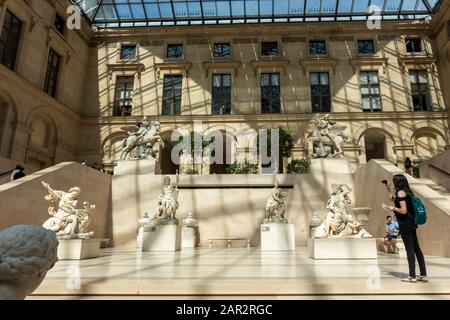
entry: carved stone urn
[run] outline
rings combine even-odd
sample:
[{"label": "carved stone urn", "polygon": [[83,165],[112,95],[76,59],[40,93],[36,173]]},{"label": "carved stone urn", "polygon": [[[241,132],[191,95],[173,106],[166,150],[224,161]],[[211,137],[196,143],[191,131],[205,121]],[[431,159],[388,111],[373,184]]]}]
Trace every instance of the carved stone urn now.
[{"label": "carved stone urn", "polygon": [[314,212],[310,222],[309,225],[310,233],[310,237],[314,237],[316,228],[321,225],[321,221],[317,214],[317,212]]},{"label": "carved stone urn", "polygon": [[360,225],[360,229],[364,229],[367,230],[367,227],[369,219],[369,215],[372,210],[372,208],[368,207],[356,207],[358,208],[353,208],[353,214],[355,218],[355,219],[359,224]]}]

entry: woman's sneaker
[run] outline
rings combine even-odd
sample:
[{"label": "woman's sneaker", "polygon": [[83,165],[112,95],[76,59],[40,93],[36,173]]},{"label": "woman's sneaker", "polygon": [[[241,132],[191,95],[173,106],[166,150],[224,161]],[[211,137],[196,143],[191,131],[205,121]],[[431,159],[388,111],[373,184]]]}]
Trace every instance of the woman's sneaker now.
[{"label": "woman's sneaker", "polygon": [[405,282],[416,283],[417,281],[417,279],[412,277],[407,277],[403,279],[400,281]]},{"label": "woman's sneaker", "polygon": [[429,281],[427,277],[425,276],[420,276],[416,279],[419,281],[424,282],[428,282]]}]

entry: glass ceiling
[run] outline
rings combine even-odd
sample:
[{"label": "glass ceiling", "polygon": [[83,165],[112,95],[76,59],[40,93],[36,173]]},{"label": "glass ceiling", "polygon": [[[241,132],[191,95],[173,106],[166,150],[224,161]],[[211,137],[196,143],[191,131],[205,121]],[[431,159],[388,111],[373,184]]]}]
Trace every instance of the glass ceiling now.
[{"label": "glass ceiling", "polygon": [[429,19],[440,5],[441,0],[70,0],[75,4],[79,6],[85,16],[92,25],[101,28],[149,26],[183,25],[224,24],[260,23],[310,22],[329,21],[349,21],[366,20],[375,12],[368,9],[372,6],[377,7],[383,20]]}]

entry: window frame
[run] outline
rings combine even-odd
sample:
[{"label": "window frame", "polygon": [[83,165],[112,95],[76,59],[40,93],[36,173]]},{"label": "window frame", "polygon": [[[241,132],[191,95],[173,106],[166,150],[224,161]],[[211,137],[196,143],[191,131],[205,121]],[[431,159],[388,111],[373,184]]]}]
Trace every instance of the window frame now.
[{"label": "window frame", "polygon": [[[59,89],[59,83],[61,72],[62,66],[61,62],[63,57],[54,49],[50,46],[47,57],[47,62],[45,72],[44,84],[43,91],[52,97],[56,99]],[[55,68],[54,63],[56,57],[57,62],[56,71],[57,72],[53,72]],[[55,84],[52,88],[50,85],[51,81]]]},{"label": "window frame", "polygon": [[[228,73],[220,73],[216,74],[213,74],[212,77],[211,101],[211,115],[226,115],[231,114],[232,104],[232,75]],[[215,101],[223,102],[223,101],[227,100],[228,104],[228,108],[224,108],[224,104],[222,103],[220,108],[221,112],[215,112]],[[229,87],[224,86],[224,77],[229,77],[229,83],[230,83]],[[218,87],[214,85],[216,77],[220,77],[220,86]],[[216,97],[216,89],[214,88],[219,88],[219,93]],[[226,110],[223,113],[222,110]]]},{"label": "window frame", "polygon": [[[180,60],[184,59],[184,53],[185,47],[183,43],[168,43],[166,47],[166,59],[171,60]],[[169,55],[169,51],[171,47],[175,47],[173,46],[177,46],[181,47],[181,55],[176,57],[170,57]]]},{"label": "window frame", "polygon": [[[311,113],[326,113],[331,112],[332,106],[332,99],[330,77],[330,73],[327,71],[312,71],[309,73],[310,85],[311,108]],[[319,95],[318,95],[320,102],[319,110],[315,110],[314,104],[314,100],[315,96],[313,96],[313,86],[319,86]],[[323,75],[324,74],[328,75],[327,76],[328,84],[327,86],[328,94],[323,94],[322,90],[325,85],[321,85],[321,75]],[[323,105],[323,99],[328,96],[329,103],[328,110],[324,110]],[[317,73],[319,84],[317,85],[313,85],[312,76]]]},{"label": "window frame", "polygon": [[[364,70],[359,72],[359,79],[361,99],[361,108],[363,112],[381,112],[383,107],[382,106],[381,90],[380,81],[380,77],[378,71],[368,70]],[[368,84],[363,86],[367,88],[369,93],[365,94],[362,93],[363,85],[361,79],[362,74],[367,74],[368,76]],[[364,99],[365,99],[368,98],[370,102],[370,109],[364,109],[363,104]],[[374,97],[379,99],[379,109],[375,109],[374,106],[373,101]],[[377,82],[376,84],[372,84],[371,79],[372,79],[371,74],[375,74],[377,78]],[[372,93],[373,88],[374,89],[378,89],[378,94]]]},{"label": "window frame", "polygon": [[[406,53],[411,55],[418,54],[423,54],[424,52],[424,48],[423,39],[421,38],[409,37],[405,37],[405,51]],[[412,47],[413,51],[408,51],[408,42],[410,41],[418,41],[420,47],[420,51],[415,51],[414,49],[416,48],[414,44]]]},{"label": "window frame", "polygon": [[[65,37],[66,31],[66,22],[62,16],[57,12],[55,12],[54,19],[53,18],[52,28],[59,34],[64,37]],[[62,25],[62,30],[58,29],[56,23],[58,19],[61,19]]]},{"label": "window frame", "polygon": [[[356,45],[357,55],[362,56],[371,56],[376,54],[376,48],[374,39],[359,39],[357,40],[356,41]],[[372,44],[372,52],[360,52],[360,42],[371,42]]]},{"label": "window frame", "polygon": [[[124,62],[129,61],[133,61],[137,60],[138,53],[138,49],[137,45],[133,44],[123,44],[120,46],[119,59],[119,60]],[[124,58],[124,48],[134,48],[134,57],[132,58]]]},{"label": "window frame", "polygon": [[[232,54],[231,53],[231,43],[229,42],[218,42],[213,44],[213,58],[217,59],[230,58],[231,58]],[[221,52],[223,53],[223,46],[224,46],[227,45],[229,50],[228,55],[216,55],[216,46],[222,46],[222,48]]]},{"label": "window frame", "polygon": [[[314,57],[318,57],[316,56],[323,57],[324,57],[328,55],[328,45],[327,40],[315,39],[310,39],[308,42],[308,55]],[[324,48],[325,52],[323,53],[312,53],[311,50],[312,49],[311,44],[313,43],[315,42],[319,43],[319,42],[324,44]]]},{"label": "window frame", "polygon": [[[280,46],[277,40],[273,41],[262,41],[260,44],[260,56],[263,57],[279,57],[280,55]],[[276,54],[264,54],[264,46],[267,45],[273,45],[275,44],[276,46]]]},{"label": "window frame", "polygon": [[[166,116],[172,116],[181,115],[182,104],[183,88],[183,75],[179,74],[165,74],[163,78],[163,89],[161,115]],[[171,87],[167,89],[166,84],[167,86],[166,80],[167,77],[173,77]],[[174,82],[174,78],[181,79],[179,86],[179,88],[177,88]],[[166,103],[170,99],[170,108],[169,113],[166,111],[168,107]],[[166,94],[170,89],[171,96],[167,98]],[[177,94],[178,89],[179,91],[179,97]],[[179,106],[175,105],[179,102]]]},{"label": "window frame", "polygon": [[[414,112],[421,112],[432,111],[433,105],[432,99],[431,95],[430,84],[428,77],[428,71],[425,69],[410,69],[408,72],[411,96],[412,110]],[[420,101],[423,102],[424,97],[427,104],[424,110],[424,106],[422,104],[420,110],[415,107],[414,103],[415,99],[413,98],[416,96],[420,96]],[[413,91],[413,85],[411,81],[411,75],[415,73],[415,78],[416,82],[414,85],[417,85],[417,90]],[[426,84],[420,82],[420,77],[419,75],[421,72],[425,74]],[[426,86],[426,93],[422,92],[421,88]]]},{"label": "window frame", "polygon": [[[113,117],[123,117],[132,115],[134,96],[133,98],[134,88],[134,84],[135,80],[134,76],[116,76],[115,87],[114,101],[113,112]],[[119,95],[120,92],[131,92],[130,97],[128,98],[120,98]],[[122,91],[119,90],[123,88],[118,85],[121,85],[121,80],[129,80],[127,81],[123,81],[122,83],[125,84]],[[128,90],[129,88],[130,83],[131,85],[131,90]],[[125,102],[131,102],[128,104]]]},{"label": "window frame", "polygon": [[[272,72],[270,73],[260,73],[260,84],[261,106],[261,114],[281,114],[281,74],[276,72]],[[264,87],[263,83],[263,77],[269,75],[269,85]],[[278,77],[278,86],[273,85],[273,79],[274,75]],[[279,104],[278,110],[273,108],[274,104],[274,100]],[[273,93],[275,88],[278,88],[278,92],[276,96]],[[265,104],[266,100],[271,102],[267,105],[268,109],[265,108]],[[268,88],[269,90],[269,97],[264,95]]]},{"label": "window frame", "polygon": [[[2,64],[6,67],[11,70],[16,71],[19,63],[19,53],[21,45],[25,23],[25,22],[18,17],[13,11],[8,8],[7,7],[3,16],[3,22],[1,28],[0,39],[0,45],[5,45],[1,56],[0,57],[0,64]],[[2,42],[1,39],[5,31],[5,29],[7,14],[10,14],[12,20],[16,19],[20,24],[18,28],[18,33],[12,33],[7,28],[6,31],[8,34],[6,42]],[[11,35],[12,34],[15,39],[14,45],[12,65],[6,65],[7,48],[11,49],[11,43],[10,41]]]}]

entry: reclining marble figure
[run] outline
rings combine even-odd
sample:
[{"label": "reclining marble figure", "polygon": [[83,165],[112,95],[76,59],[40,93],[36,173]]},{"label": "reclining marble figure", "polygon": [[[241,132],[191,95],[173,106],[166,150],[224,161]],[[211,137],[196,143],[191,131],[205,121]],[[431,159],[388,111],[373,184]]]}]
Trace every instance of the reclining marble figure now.
[{"label": "reclining marble figure", "polygon": [[88,239],[92,237],[94,233],[92,232],[88,232],[87,229],[91,221],[91,216],[95,209],[95,205],[92,205],[88,202],[83,202],[83,209],[77,209],[78,197],[81,192],[79,187],[71,187],[68,192],[57,190],[53,190],[47,182],[42,182],[43,187],[47,190],[49,194],[45,198],[50,204],[48,211],[51,217],[46,221],[44,222],[43,227],[54,232],[59,239]]},{"label": "reclining marble figure", "polygon": [[38,288],[48,272],[55,264],[58,260],[57,254],[58,242],[55,233],[39,226],[29,225],[16,225],[0,231],[0,300],[22,300]]},{"label": "reclining marble figure", "polygon": [[338,185],[334,184],[332,185],[333,191],[327,202],[326,207],[329,210],[322,224],[315,229],[314,236],[316,238],[358,238],[373,237],[363,228],[362,228],[359,222],[354,220],[353,216],[346,211],[345,204],[352,204],[349,195],[352,191],[350,187],[344,184]]}]

